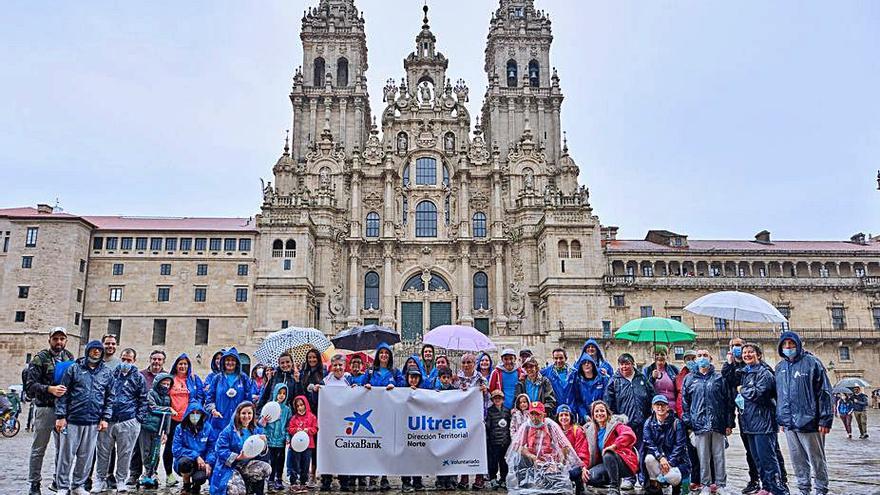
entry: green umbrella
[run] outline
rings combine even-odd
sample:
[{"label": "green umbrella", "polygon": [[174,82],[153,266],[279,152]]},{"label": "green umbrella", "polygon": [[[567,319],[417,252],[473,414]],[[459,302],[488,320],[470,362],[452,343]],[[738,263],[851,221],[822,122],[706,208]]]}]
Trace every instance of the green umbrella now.
[{"label": "green umbrella", "polygon": [[697,338],[695,332],[680,321],[666,318],[654,317],[647,317],[629,321],[617,330],[614,334],[614,338],[638,342],[658,342],[667,343],[689,341],[693,341]]}]

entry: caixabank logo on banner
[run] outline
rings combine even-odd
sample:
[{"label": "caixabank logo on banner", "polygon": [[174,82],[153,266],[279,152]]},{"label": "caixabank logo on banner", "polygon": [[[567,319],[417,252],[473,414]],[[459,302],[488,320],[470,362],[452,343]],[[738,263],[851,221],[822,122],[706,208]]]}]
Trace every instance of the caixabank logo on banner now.
[{"label": "caixabank logo on banner", "polygon": [[[371,409],[364,412],[352,411],[352,414],[343,418],[347,425],[344,430],[344,435],[336,435],[335,444],[336,448],[355,449],[382,449],[381,443],[382,437],[377,435],[374,427],[369,418],[374,411]],[[366,435],[366,433],[372,434],[372,436]]]}]

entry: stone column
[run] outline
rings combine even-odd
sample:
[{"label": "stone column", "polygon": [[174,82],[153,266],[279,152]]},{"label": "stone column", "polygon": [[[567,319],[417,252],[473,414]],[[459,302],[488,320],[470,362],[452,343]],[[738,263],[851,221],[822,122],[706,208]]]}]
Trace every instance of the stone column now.
[{"label": "stone column", "polygon": [[347,124],[346,126],[347,118],[346,112],[347,106],[347,98],[341,97],[339,100],[339,124],[338,141],[344,144],[346,150],[350,152],[352,148],[352,143],[349,143],[347,139]]},{"label": "stone column", "polygon": [[472,295],[473,285],[470,271],[469,258],[470,260],[469,247],[466,243],[461,246],[461,256],[460,277],[461,281],[460,296],[460,324],[472,326],[474,320],[472,316],[471,311],[473,306],[472,301],[473,293]]},{"label": "stone column", "polygon": [[501,220],[502,216],[502,197],[500,172],[495,171],[492,176],[492,207],[491,224],[492,226],[490,235],[493,237],[501,237],[503,233]]},{"label": "stone column", "polygon": [[349,236],[360,238],[364,236],[362,225],[364,221],[361,203],[362,203],[361,198],[360,181],[361,183],[360,171],[356,170],[352,173],[351,194],[350,223],[351,224]]},{"label": "stone column", "polygon": [[394,285],[393,274],[393,252],[391,243],[385,243],[383,246],[383,255],[384,259],[383,274],[381,282],[383,294],[381,324],[390,327],[394,328],[394,298],[392,289]]},{"label": "stone column", "polygon": [[469,183],[467,175],[467,172],[461,172],[458,203],[459,223],[459,238],[471,237],[470,224],[470,213],[468,201],[469,199]]},{"label": "stone column", "polygon": [[354,323],[358,318],[359,312],[358,295],[360,287],[359,264],[359,245],[355,242],[350,244],[349,259],[350,263],[349,270],[349,321]]},{"label": "stone column", "polygon": [[493,244],[493,254],[495,265],[495,278],[494,276],[495,304],[494,313],[496,317],[496,325],[502,327],[506,327],[507,320],[504,309],[505,297],[504,268],[504,255],[503,253],[504,247],[500,242]]},{"label": "stone column", "polygon": [[383,229],[381,233],[382,237],[389,237],[393,235],[394,231],[393,223],[394,223],[395,208],[396,202],[394,197],[393,176],[390,170],[386,170],[385,174],[384,191],[383,220]]}]

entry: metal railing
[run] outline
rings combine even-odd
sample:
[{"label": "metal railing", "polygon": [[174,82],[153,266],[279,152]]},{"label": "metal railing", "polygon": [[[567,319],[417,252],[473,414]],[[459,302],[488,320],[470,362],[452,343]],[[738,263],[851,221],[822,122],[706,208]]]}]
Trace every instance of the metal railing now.
[{"label": "metal railing", "polygon": [[[860,340],[875,339],[880,340],[880,329],[874,328],[848,327],[842,329],[822,328],[791,328],[805,340],[816,340],[855,339]],[[741,328],[736,327],[727,329],[705,328],[693,328],[697,335],[697,340],[709,339],[716,340],[726,340],[735,336],[748,340],[777,340],[781,332],[778,328]],[[559,330],[560,340],[565,341],[576,341],[583,342],[590,338],[598,340],[613,338],[616,327],[607,333],[601,328],[566,328]]]},{"label": "metal railing", "polygon": [[746,288],[830,288],[851,289],[880,288],[880,277],[875,276],[855,277],[747,277],[721,276],[714,277],[704,276],[648,276],[626,275],[605,275],[603,281],[604,285],[609,288],[634,286],[645,287],[692,288],[706,287],[711,288],[727,288],[731,287]]}]

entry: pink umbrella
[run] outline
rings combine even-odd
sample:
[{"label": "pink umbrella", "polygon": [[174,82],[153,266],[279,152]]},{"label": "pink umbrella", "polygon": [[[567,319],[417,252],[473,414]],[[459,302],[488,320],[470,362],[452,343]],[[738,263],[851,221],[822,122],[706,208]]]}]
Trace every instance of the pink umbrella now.
[{"label": "pink umbrella", "polygon": [[442,325],[435,328],[426,334],[423,339],[423,343],[450,350],[473,351],[475,352],[496,350],[496,346],[489,338],[474,327],[458,325]]}]

